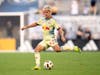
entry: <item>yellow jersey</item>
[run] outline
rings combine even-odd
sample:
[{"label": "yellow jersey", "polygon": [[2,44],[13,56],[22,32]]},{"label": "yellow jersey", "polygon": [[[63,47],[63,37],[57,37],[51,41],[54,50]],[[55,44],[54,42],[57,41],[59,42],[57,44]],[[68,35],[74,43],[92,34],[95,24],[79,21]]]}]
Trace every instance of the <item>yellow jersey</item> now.
[{"label": "yellow jersey", "polygon": [[51,18],[50,19],[42,18],[37,22],[38,24],[38,25],[42,26],[43,36],[43,40],[48,41],[52,39],[53,38],[55,38],[55,34],[54,31],[55,29],[59,29],[60,26],[58,24],[55,19]]}]

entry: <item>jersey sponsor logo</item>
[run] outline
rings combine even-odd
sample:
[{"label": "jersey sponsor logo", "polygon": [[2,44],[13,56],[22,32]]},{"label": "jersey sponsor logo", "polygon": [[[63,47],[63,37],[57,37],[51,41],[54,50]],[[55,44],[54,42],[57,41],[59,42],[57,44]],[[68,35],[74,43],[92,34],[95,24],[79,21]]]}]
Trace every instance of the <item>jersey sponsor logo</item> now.
[{"label": "jersey sponsor logo", "polygon": [[45,25],[43,25],[42,28],[44,30],[50,30],[50,28]]}]

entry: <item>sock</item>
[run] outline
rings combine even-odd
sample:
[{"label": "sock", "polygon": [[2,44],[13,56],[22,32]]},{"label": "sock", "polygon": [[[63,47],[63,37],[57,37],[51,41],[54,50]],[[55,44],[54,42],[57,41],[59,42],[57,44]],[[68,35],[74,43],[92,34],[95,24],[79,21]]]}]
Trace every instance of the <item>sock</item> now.
[{"label": "sock", "polygon": [[61,49],[64,50],[73,50],[73,48],[69,46],[62,46]]},{"label": "sock", "polygon": [[36,66],[40,66],[40,53],[38,52],[36,52],[34,53],[35,57]]}]

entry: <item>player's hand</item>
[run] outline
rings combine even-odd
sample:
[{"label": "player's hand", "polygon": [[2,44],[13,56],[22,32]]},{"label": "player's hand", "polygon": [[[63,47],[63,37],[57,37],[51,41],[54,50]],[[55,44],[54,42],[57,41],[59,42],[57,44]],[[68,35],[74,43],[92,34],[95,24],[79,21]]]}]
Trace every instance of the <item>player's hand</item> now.
[{"label": "player's hand", "polygon": [[61,37],[62,42],[66,42],[66,40],[64,36]]},{"label": "player's hand", "polygon": [[22,27],[21,30],[27,29],[26,28],[26,27]]}]

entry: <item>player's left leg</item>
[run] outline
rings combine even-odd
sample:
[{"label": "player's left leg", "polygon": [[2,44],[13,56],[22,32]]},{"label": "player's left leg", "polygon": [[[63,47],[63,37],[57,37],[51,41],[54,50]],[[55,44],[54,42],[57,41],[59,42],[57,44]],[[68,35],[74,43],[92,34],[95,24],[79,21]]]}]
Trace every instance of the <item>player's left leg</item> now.
[{"label": "player's left leg", "polygon": [[61,52],[63,50],[65,51],[69,50],[70,51],[81,52],[81,49],[77,46],[72,47],[68,46],[63,46],[61,47],[57,44],[53,46],[53,49],[57,52]]},{"label": "player's left leg", "polygon": [[65,51],[69,50],[70,51],[81,52],[81,50],[78,46],[74,46],[72,47],[68,45],[64,45],[66,46],[62,46],[61,49]]}]

